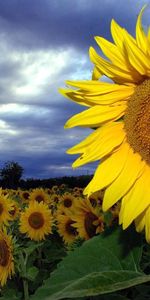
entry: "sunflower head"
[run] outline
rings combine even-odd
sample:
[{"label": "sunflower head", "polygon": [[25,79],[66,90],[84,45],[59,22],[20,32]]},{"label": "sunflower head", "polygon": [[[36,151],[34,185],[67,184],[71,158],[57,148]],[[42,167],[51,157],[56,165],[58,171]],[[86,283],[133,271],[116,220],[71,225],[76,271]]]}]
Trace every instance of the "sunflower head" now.
[{"label": "sunflower head", "polygon": [[13,206],[12,202],[8,196],[9,195],[3,195],[1,192],[0,194],[0,225],[4,225],[2,224],[8,225],[8,221],[12,220],[11,219],[11,211],[13,210]]},{"label": "sunflower head", "polygon": [[22,201],[22,203],[28,203],[29,202],[30,192],[27,190],[21,191],[20,189],[19,194],[19,195]]},{"label": "sunflower head", "polygon": [[65,209],[63,210],[71,209],[73,206],[75,202],[75,198],[69,193],[65,193],[62,197],[61,195],[60,202],[58,204],[58,208],[62,210]]},{"label": "sunflower head", "polygon": [[34,202],[30,202],[29,207],[26,207],[25,211],[21,213],[20,222],[20,232],[22,233],[26,233],[29,238],[38,241],[45,239],[45,236],[52,232],[52,216],[51,211],[48,206],[44,203],[42,202],[38,203],[37,201],[32,201]]},{"label": "sunflower head", "polygon": [[73,221],[69,215],[65,214],[61,215],[62,214],[57,214],[57,229],[59,234],[63,239],[63,240],[66,244],[70,244],[74,242],[76,239],[78,235],[77,229],[74,226],[75,222]]},{"label": "sunflower head", "polygon": [[102,207],[105,212],[121,199],[121,208],[119,214],[119,221],[125,230],[135,219],[136,229],[141,232],[145,227],[147,241],[150,242],[150,224],[149,220],[150,210],[150,132],[149,128],[150,110],[150,27],[147,33],[143,30],[141,19],[146,6],[144,6],[139,13],[136,24],[135,37],[131,36],[128,32],[112,19],[111,26],[112,42],[96,35],[95,39],[103,54],[101,57],[92,46],[90,49],[89,54],[94,67],[91,80],[71,81],[67,81],[68,89],[61,89],[62,94],[81,105],[84,105],[87,109],[80,113],[70,118],[65,124],[65,128],[69,128],[77,126],[95,128],[87,138],[67,151],[70,154],[81,154],[73,164],[73,168],[78,167],[88,163],[97,161],[100,162],[92,179],[84,191],[84,195],[90,196],[94,193],[105,188],[105,193],[102,200]]},{"label": "sunflower head", "polygon": [[11,217],[11,220],[16,220],[19,216],[20,212],[20,208],[18,203],[14,200],[11,200],[11,211],[10,209],[9,213]]},{"label": "sunflower head", "polygon": [[53,193],[57,193],[59,189],[60,188],[56,185],[54,185],[51,190],[52,190]]},{"label": "sunflower head", "polygon": [[104,219],[99,207],[93,207],[90,202],[89,199],[82,199],[82,198],[78,200],[78,205],[76,205],[75,209],[70,212],[72,220],[75,222],[73,226],[76,228],[79,234],[80,238],[87,240],[91,238],[97,234],[97,233],[101,233],[104,229]]},{"label": "sunflower head", "polygon": [[0,233],[0,285],[3,286],[6,284],[8,278],[12,278],[11,277],[14,273],[14,264],[13,253],[12,236],[7,234],[6,230],[1,230]]},{"label": "sunflower head", "polygon": [[48,204],[50,203],[50,197],[43,188],[36,188],[35,190],[34,188],[30,194],[29,200],[32,202],[35,201],[39,203],[42,202]]}]

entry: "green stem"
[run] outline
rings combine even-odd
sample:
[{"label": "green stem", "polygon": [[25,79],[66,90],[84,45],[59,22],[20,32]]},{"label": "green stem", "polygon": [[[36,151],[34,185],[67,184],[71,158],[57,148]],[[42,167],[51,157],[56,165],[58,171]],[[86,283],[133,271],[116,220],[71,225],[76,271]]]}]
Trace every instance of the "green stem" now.
[{"label": "green stem", "polygon": [[28,280],[25,278],[24,277],[26,274],[27,256],[26,255],[25,259],[22,253],[20,253],[20,260],[21,266],[21,270],[23,274],[23,282],[24,296],[24,300],[29,300],[29,295],[28,284]]},{"label": "green stem", "polygon": [[41,262],[42,254],[42,250],[40,246],[38,249],[38,265],[40,269],[42,265]]},{"label": "green stem", "polygon": [[25,279],[23,279],[23,283],[24,293],[24,300],[29,300],[29,296],[28,287],[28,281]]}]

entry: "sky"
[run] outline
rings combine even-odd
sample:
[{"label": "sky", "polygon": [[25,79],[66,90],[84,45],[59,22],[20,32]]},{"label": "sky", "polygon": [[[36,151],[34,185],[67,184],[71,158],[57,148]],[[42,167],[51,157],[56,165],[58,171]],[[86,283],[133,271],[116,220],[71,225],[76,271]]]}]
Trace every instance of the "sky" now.
[{"label": "sky", "polygon": [[[87,136],[92,130],[84,128],[63,129],[65,122],[73,115],[81,111],[85,108],[64,98],[57,90],[65,87],[65,80],[87,80],[91,78],[93,66],[89,59],[88,51],[90,46],[97,47],[93,36],[102,36],[111,41],[110,28],[110,23],[112,18],[134,35],[136,18],[140,10],[145,3],[150,4],[150,1],[136,0],[26,0],[0,0],[0,168],[3,167],[6,161],[14,161],[19,163],[24,169],[24,178],[47,178],[67,176],[76,176],[93,173],[97,164],[89,164],[77,169],[72,169],[72,164],[77,156],[66,154],[66,150],[79,142]],[[143,25],[145,29],[149,24],[150,5],[149,4],[143,16]]]}]

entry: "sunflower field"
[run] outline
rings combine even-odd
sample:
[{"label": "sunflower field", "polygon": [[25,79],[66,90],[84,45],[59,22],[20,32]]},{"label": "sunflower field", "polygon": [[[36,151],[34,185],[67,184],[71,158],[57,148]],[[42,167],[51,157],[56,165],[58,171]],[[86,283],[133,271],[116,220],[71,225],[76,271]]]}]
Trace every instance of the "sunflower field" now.
[{"label": "sunflower field", "polygon": [[[104,195],[104,190],[95,193],[88,198],[83,195],[83,189],[78,187],[70,188],[64,184],[50,188],[37,188],[29,190],[23,190],[19,189],[15,190],[1,189],[0,194],[0,279],[1,293],[0,299],[5,300],[12,299],[16,300],[61,299],[70,299],[74,298],[81,299],[108,299],[104,294],[109,293],[110,299],[141,299],[134,297],[140,295],[145,295],[145,288],[147,294],[150,290],[146,284],[150,280],[150,276],[146,274],[149,269],[149,253],[150,247],[142,242],[140,234],[136,233],[132,227],[127,231],[123,232],[118,226],[118,218],[120,207],[120,203],[115,204],[106,214],[102,210],[102,203]],[[141,290],[136,284],[145,283]],[[142,255],[142,247],[145,248]]]}]

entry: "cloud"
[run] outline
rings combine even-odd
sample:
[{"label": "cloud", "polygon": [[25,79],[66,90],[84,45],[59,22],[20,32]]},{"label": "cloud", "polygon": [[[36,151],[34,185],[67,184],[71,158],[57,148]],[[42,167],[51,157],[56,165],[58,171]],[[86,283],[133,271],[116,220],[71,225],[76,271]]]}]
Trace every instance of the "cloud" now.
[{"label": "cloud", "polygon": [[93,36],[96,35],[102,35],[110,38],[109,24],[112,18],[114,18],[133,33],[134,29],[134,24],[137,14],[145,2],[144,0],[127,0],[125,1],[109,0],[104,1],[100,0],[92,1],[94,0],[76,0],[74,6],[70,0],[32,0],[32,4],[30,0],[23,1],[25,0],[6,0],[0,2],[0,27],[3,34],[8,37],[14,47],[26,49],[36,48],[43,49],[50,48],[57,49],[55,48],[71,47],[78,48],[82,51],[88,50],[89,44],[94,43]]},{"label": "cloud", "polygon": [[[25,168],[25,177],[35,177],[42,178],[76,174],[91,173],[95,169],[95,164],[90,164],[77,170],[72,170],[71,165],[76,156],[70,156],[65,153],[67,148],[71,147],[87,136],[91,130],[84,128],[76,128],[69,130],[63,130],[64,123],[74,114],[83,110],[83,107],[76,104],[68,100],[58,93],[58,88],[65,86],[65,80],[90,79],[93,65],[90,62],[88,56],[88,49],[90,45],[96,45],[94,38],[95,35],[101,35],[107,38],[111,39],[110,32],[110,22],[113,17],[123,26],[127,28],[132,33],[134,32],[135,22],[138,13],[145,1],[125,0],[127,1],[107,0],[76,0],[74,6],[71,0],[10,0],[0,1],[0,119],[0,135],[1,145],[0,150],[1,164],[8,160],[14,160],[20,163]],[[143,17],[144,25],[147,27],[149,7]]]}]

